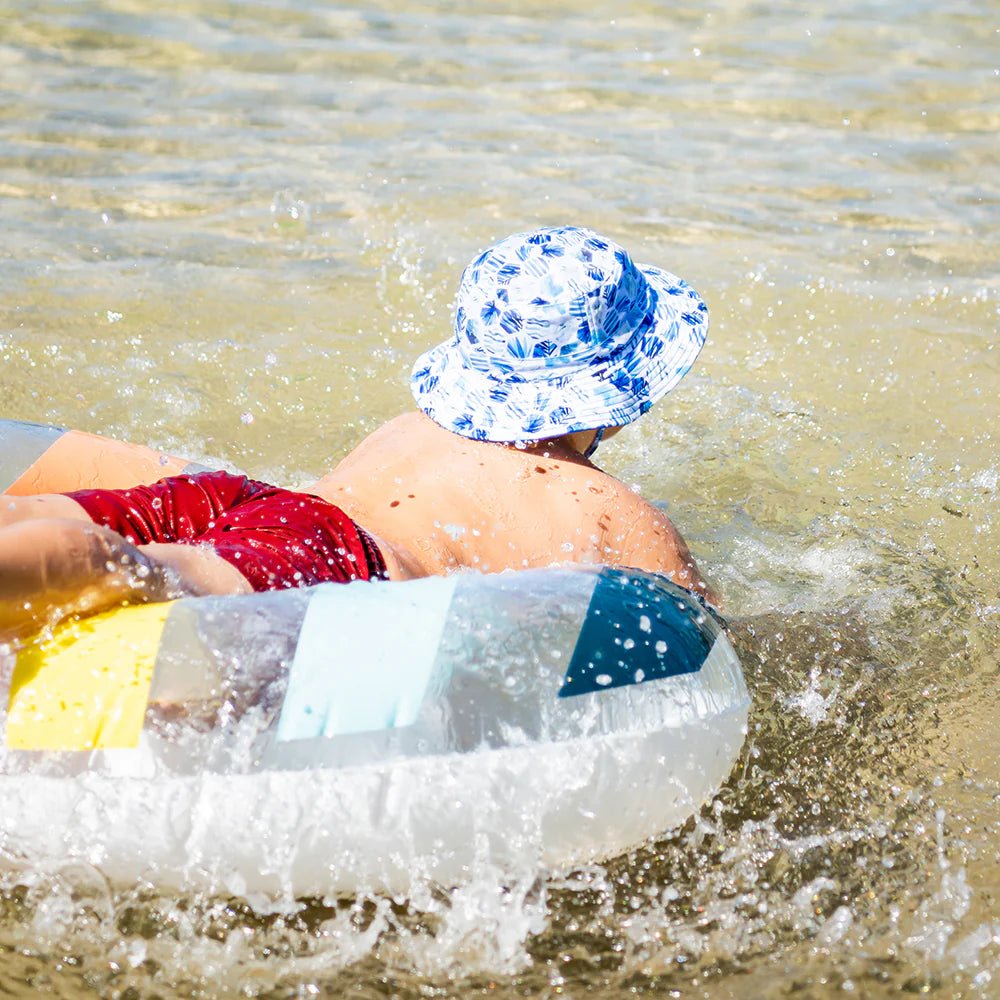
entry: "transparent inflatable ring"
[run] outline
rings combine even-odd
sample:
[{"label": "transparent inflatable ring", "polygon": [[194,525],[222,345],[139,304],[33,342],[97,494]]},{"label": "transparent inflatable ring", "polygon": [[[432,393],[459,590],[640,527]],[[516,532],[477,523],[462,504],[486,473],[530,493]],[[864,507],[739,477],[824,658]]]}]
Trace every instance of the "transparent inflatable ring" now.
[{"label": "transparent inflatable ring", "polygon": [[[64,625],[51,639],[0,659],[0,856],[37,865],[86,861],[114,881],[237,894],[322,895],[371,889],[404,890],[420,877],[451,885],[467,880],[486,865],[509,871],[561,868],[617,855],[682,823],[714,794],[733,766],[745,736],[749,699],[739,662],[718,619],[694,595],[662,578],[637,572],[590,568],[456,575],[399,583],[352,583],[235,597],[199,598],[127,608]],[[39,428],[32,428],[34,447],[3,450],[21,463],[38,461]],[[19,425],[0,421],[0,445]],[[16,483],[5,457],[0,473]]]}]

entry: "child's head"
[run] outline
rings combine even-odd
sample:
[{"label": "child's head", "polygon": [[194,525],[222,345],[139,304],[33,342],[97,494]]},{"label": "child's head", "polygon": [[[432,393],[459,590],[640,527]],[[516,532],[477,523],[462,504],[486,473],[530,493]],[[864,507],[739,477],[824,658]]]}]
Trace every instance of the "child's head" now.
[{"label": "child's head", "polygon": [[708,310],[698,294],[678,277],[650,265],[636,265],[624,249],[590,230],[565,226],[512,235],[476,257],[464,271],[459,289],[453,338],[420,356],[414,367],[410,385],[420,408],[442,426],[468,438],[496,441],[543,440],[578,431],[628,424],[647,410],[687,373],[707,338]]}]

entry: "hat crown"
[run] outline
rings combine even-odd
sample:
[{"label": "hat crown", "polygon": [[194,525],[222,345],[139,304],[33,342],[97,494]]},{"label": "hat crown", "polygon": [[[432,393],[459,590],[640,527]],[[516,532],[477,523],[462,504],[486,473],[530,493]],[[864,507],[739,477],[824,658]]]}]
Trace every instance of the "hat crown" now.
[{"label": "hat crown", "polygon": [[631,343],[651,318],[654,297],[644,276],[623,248],[588,229],[563,227],[512,235],[486,251],[469,264],[462,276],[455,317],[455,341],[469,367],[500,378],[546,370],[549,377],[578,368],[596,365]]}]

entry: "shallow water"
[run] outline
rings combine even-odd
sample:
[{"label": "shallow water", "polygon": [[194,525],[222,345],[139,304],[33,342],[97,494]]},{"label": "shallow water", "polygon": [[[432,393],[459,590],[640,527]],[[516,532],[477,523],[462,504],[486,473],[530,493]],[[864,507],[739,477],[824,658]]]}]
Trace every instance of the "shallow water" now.
[{"label": "shallow water", "polygon": [[233,996],[661,995],[691,997],[1000,996],[1000,768],[998,484],[998,75],[996,5],[908,3],[778,4],[390,3],[355,5],[180,0],[159,13],[138,2],[0,2],[0,361],[0,414],[107,433],[295,484],[327,469],[369,429],[410,405],[405,378],[415,353],[445,337],[460,266],[494,238],[539,224],[587,223],[693,282],[712,310],[711,340],[694,372],[646,418],[601,451],[606,467],[668,506],[706,571],[726,595],[755,702],[749,742],[730,782],[696,820],[634,855],[583,871],[479,879],[452,894],[416,885],[409,898],[314,902],[298,913],[254,913],[240,900],[162,898],[150,885],[111,892],[94,870],[5,873],[0,891],[0,987],[12,996]]}]

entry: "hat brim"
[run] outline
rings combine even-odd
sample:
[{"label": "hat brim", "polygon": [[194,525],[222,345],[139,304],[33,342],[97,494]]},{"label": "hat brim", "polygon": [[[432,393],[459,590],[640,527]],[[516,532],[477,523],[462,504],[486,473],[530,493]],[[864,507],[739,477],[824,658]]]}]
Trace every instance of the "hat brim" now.
[{"label": "hat brim", "polygon": [[410,387],[419,407],[437,423],[467,438],[500,442],[542,440],[572,432],[631,423],[674,387],[692,367],[707,338],[709,312],[701,298],[689,285],[674,275],[650,265],[638,265],[652,290],[652,304],[644,328],[628,350],[568,372],[563,368],[549,379],[540,374],[526,380],[513,376],[498,377],[469,367],[454,338],[433,348],[416,359]]}]

